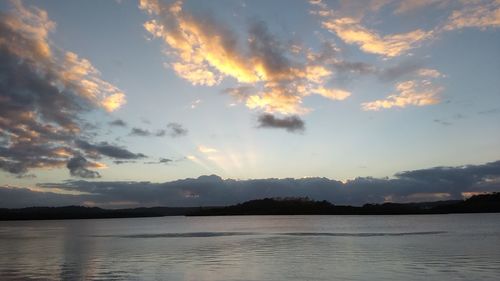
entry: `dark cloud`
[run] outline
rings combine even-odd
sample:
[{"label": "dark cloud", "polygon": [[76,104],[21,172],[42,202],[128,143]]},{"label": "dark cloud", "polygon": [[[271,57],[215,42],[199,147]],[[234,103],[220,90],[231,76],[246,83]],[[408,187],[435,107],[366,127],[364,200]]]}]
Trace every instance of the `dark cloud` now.
[{"label": "dark cloud", "polygon": [[18,188],[0,187],[0,206],[8,208],[12,208],[32,206],[61,206],[78,205],[82,205],[84,197],[79,195],[74,195],[60,194],[49,192],[35,192],[30,190],[26,188]]},{"label": "dark cloud", "polygon": [[169,164],[174,161],[174,160],[166,158],[159,158],[159,160],[155,162],[154,161],[146,162],[144,163],[147,164]]},{"label": "dark cloud", "polygon": [[126,127],[127,126],[126,122],[120,119],[116,119],[116,120],[109,122],[109,125],[114,126],[122,127]]},{"label": "dark cloud", "polygon": [[136,161],[128,160],[114,160],[113,163],[117,165],[132,163],[136,163]]},{"label": "dark cloud", "polygon": [[354,62],[343,60],[334,63],[334,66],[337,71],[343,73],[351,73],[363,75],[371,74],[375,73],[376,69],[374,66],[367,63],[361,62]]},{"label": "dark cloud", "polygon": [[249,29],[249,48],[252,56],[262,58],[265,69],[271,73],[280,74],[288,72],[291,66],[291,62],[284,55],[286,51],[277,39],[272,35],[270,33],[265,23],[259,21],[252,24]]},{"label": "dark cloud", "polygon": [[181,125],[181,124],[173,122],[172,122],[168,124],[167,123],[168,135],[172,137],[177,137],[184,136],[188,134],[188,130]]},{"label": "dark cloud", "polygon": [[[49,19],[46,12],[35,7],[24,7],[20,1],[11,1],[11,12],[0,13],[0,169],[17,176],[25,176],[32,169],[74,167],[76,157],[84,153],[74,146],[75,139],[95,137],[95,128],[81,117],[89,111],[100,109],[112,111],[125,102],[124,95],[117,87],[101,79],[98,70],[94,68],[90,62],[74,53],[65,51],[60,48],[52,46],[48,36],[55,29],[55,23]],[[96,175],[89,171],[70,169],[71,173],[77,175]]]},{"label": "dark cloud", "polygon": [[278,118],[271,114],[263,114],[258,117],[258,128],[275,128],[284,129],[290,132],[303,132],[305,129],[304,122],[297,116],[289,116],[281,118]]},{"label": "dark cloud", "polygon": [[423,66],[422,62],[418,62],[413,60],[406,60],[385,69],[381,69],[377,71],[377,76],[380,80],[385,81],[389,81],[389,82],[398,80],[407,76],[413,74]]},{"label": "dark cloud", "polygon": [[343,182],[325,178],[277,179],[272,178],[266,179],[241,180],[223,179],[214,175],[173,181],[162,183],[140,182],[102,182],[74,181],[50,184],[41,184],[38,188],[56,188],[81,195],[64,195],[5,187],[0,189],[0,207],[16,207],[38,205],[49,205],[80,204],[86,201],[102,206],[106,206],[114,202],[131,202],[135,205],[146,206],[160,205],[167,206],[209,206],[234,204],[248,200],[269,197],[308,197],[318,200],[327,200],[339,205],[345,204],[356,205],[367,203],[426,201],[461,199],[466,193],[491,192],[500,192],[500,161],[479,165],[470,165],[454,167],[440,167],[400,172],[392,178],[382,178],[362,177]]},{"label": "dark cloud", "polygon": [[145,158],[146,155],[139,153],[133,153],[126,149],[122,147],[116,145],[110,144],[107,142],[101,142],[96,144],[92,144],[86,141],[82,140],[78,140],[74,142],[79,148],[83,150],[90,155],[102,155],[117,159],[136,159]]},{"label": "dark cloud", "polygon": [[151,132],[147,130],[134,127],[135,128],[132,128],[130,133],[129,134],[129,135],[134,136],[140,136],[144,137],[151,136],[152,134]]},{"label": "dark cloud", "polygon": [[92,166],[90,162],[82,156],[77,156],[70,159],[67,164],[67,168],[69,169],[71,175],[74,176],[84,178],[99,178],[101,177],[99,173],[95,171],[89,170],[88,167]]},{"label": "dark cloud", "polygon": [[175,123],[169,123],[167,126],[167,130],[164,129],[158,130],[155,132],[150,131],[146,129],[136,128],[137,127],[132,128],[130,133],[129,134],[130,136],[151,137],[163,137],[167,135],[171,137],[175,137],[182,136],[186,135],[188,133],[187,129],[183,128],[181,124]]},{"label": "dark cloud", "polygon": [[500,108],[494,108],[487,110],[479,111],[478,114],[483,114],[481,115],[488,114],[495,114],[500,113]]},{"label": "dark cloud", "polygon": [[238,102],[244,102],[250,95],[255,93],[257,91],[254,87],[250,86],[237,86],[239,87],[234,87],[223,89],[222,93],[230,95],[233,98]]},{"label": "dark cloud", "polygon": [[154,135],[158,137],[162,137],[166,135],[167,131],[166,133],[166,130],[158,130]]},{"label": "dark cloud", "polygon": [[454,123],[449,122],[445,120],[438,119],[434,119],[433,122],[434,122],[441,125],[446,126],[450,126]]},{"label": "dark cloud", "polygon": [[166,163],[164,164],[172,162],[173,160],[166,158],[160,158],[159,161],[159,163]]}]

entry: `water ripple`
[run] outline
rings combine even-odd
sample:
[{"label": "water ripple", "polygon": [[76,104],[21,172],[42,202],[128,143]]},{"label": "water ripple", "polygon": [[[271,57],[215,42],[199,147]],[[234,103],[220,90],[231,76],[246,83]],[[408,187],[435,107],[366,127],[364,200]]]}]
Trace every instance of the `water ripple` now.
[{"label": "water ripple", "polygon": [[343,237],[366,237],[389,236],[399,236],[422,235],[431,235],[448,233],[445,231],[428,231],[424,232],[399,232],[395,233],[391,232],[383,233],[378,232],[376,233],[344,233],[322,232],[291,232],[275,233],[253,232],[196,232],[174,233],[158,233],[140,234],[118,235],[93,235],[90,237],[102,237],[125,238],[195,238],[214,237],[237,236],[264,235],[273,235],[296,236],[320,236]]}]

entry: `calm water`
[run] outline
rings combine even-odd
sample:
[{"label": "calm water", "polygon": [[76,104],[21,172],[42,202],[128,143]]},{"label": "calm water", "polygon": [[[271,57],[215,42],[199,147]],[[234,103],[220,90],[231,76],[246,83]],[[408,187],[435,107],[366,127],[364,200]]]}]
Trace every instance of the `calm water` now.
[{"label": "calm water", "polygon": [[93,220],[8,222],[0,222],[0,280],[252,280],[477,280],[499,280],[500,272],[500,214],[467,215],[385,216],[266,216],[236,217],[177,217]]}]

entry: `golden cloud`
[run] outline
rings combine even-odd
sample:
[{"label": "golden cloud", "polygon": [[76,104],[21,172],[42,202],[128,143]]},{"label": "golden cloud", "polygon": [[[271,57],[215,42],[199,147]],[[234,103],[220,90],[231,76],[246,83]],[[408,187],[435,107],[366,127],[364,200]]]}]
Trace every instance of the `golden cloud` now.
[{"label": "golden cloud", "polygon": [[329,31],[335,34],[346,43],[358,45],[364,52],[390,57],[395,57],[404,53],[413,48],[417,47],[419,43],[431,37],[433,33],[432,31],[424,31],[420,29],[404,33],[381,36],[375,31],[367,28],[362,25],[359,20],[348,17],[335,18],[334,13],[327,13],[328,17],[322,21],[322,25]]},{"label": "golden cloud", "polygon": [[[54,45],[48,38],[57,25],[49,19],[47,12],[33,6],[25,6],[18,0],[11,2],[11,11],[0,14],[0,54],[2,61],[0,85],[4,91],[0,92],[0,133],[6,142],[4,149],[0,150],[0,169],[19,176],[25,176],[31,168],[50,168],[67,166],[76,156],[82,157],[82,152],[74,147],[74,140],[87,136],[81,130],[82,121],[80,113],[99,108],[109,111],[115,110],[125,103],[125,94],[114,85],[102,79],[100,73],[87,59],[81,58],[75,53],[65,51]],[[77,176],[98,175],[90,171],[82,171]],[[92,168],[103,168],[102,164],[95,162],[89,162]],[[101,155],[93,155],[97,159]]]},{"label": "golden cloud", "polygon": [[[432,38],[445,31],[450,31],[463,28],[477,28],[500,27],[500,0],[490,0],[460,1],[458,9],[452,10],[450,15],[446,21],[427,31],[421,29],[417,29],[404,33],[381,35],[376,31],[363,26],[366,10],[375,11],[394,1],[390,0],[373,0],[361,5],[352,4],[355,1],[341,1],[339,10],[329,9],[327,5],[320,1],[310,1],[314,8],[311,13],[320,17],[322,26],[348,44],[357,45],[362,51],[390,58],[400,56],[417,47],[424,41]],[[427,0],[403,0],[398,2],[397,8],[393,10],[395,14],[402,14],[414,10],[433,5],[438,8],[444,8],[453,1]],[[345,9],[344,5],[352,8]],[[352,7],[356,7],[354,13]]]},{"label": "golden cloud", "polygon": [[12,1],[14,9],[12,13],[4,15],[1,20],[3,25],[8,29],[4,32],[9,32],[8,36],[0,36],[0,46],[5,48],[15,55],[19,58],[31,61],[40,73],[48,74],[55,76],[53,83],[71,90],[82,98],[97,106],[101,106],[106,110],[111,111],[116,109],[125,103],[125,95],[114,85],[101,79],[99,71],[86,59],[77,57],[79,56],[72,52],[65,52],[57,48],[53,48],[49,41],[48,36],[55,28],[56,24],[49,19],[46,11],[33,7],[27,8],[22,5],[21,1]]},{"label": "golden cloud", "polygon": [[[230,30],[208,19],[196,18],[184,12],[181,0],[168,5],[155,0],[142,0],[138,6],[154,18],[145,23],[144,27],[153,37],[162,39],[168,49],[166,53],[172,58],[171,67],[176,74],[194,85],[212,86],[217,85],[225,78],[231,78],[238,83],[238,88],[254,88],[253,94],[249,95],[231,94],[238,96],[237,101],[242,102],[250,109],[259,109],[269,113],[292,114],[306,114],[310,109],[301,108],[302,98],[312,94],[318,94],[331,99],[342,100],[350,95],[344,90],[314,91],[312,89],[324,89],[325,80],[332,75],[332,71],[323,65],[310,62],[306,63],[290,59],[299,55],[297,48],[280,48],[280,44],[269,33],[263,24],[255,24],[250,29],[246,48],[241,48]],[[334,98],[335,91],[336,97],[342,94],[342,98]]]},{"label": "golden cloud", "polygon": [[466,2],[464,8],[453,11],[443,29],[448,31],[458,29],[474,27],[477,28],[500,27],[500,0],[493,0],[489,1],[474,1]]},{"label": "golden cloud", "polygon": [[217,152],[217,149],[210,147],[202,145],[200,145],[199,144],[198,149],[201,153],[208,154]]},{"label": "golden cloud", "polygon": [[436,104],[440,102],[438,95],[442,91],[441,87],[434,86],[429,80],[409,80],[396,84],[396,94],[389,95],[387,98],[364,103],[362,105],[362,109],[366,111],[378,111],[382,109],[387,109],[395,107],[403,108],[411,105],[414,106],[423,106]]}]

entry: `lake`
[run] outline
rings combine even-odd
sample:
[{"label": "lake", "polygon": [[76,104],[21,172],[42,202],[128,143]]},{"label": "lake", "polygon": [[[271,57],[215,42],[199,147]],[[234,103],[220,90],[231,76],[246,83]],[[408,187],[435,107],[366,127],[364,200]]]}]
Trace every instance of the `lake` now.
[{"label": "lake", "polygon": [[238,280],[456,280],[499,280],[500,272],[500,214],[454,214],[450,215],[359,216],[245,216],[223,217],[174,217],[49,221],[28,221],[0,222],[0,280]]}]

